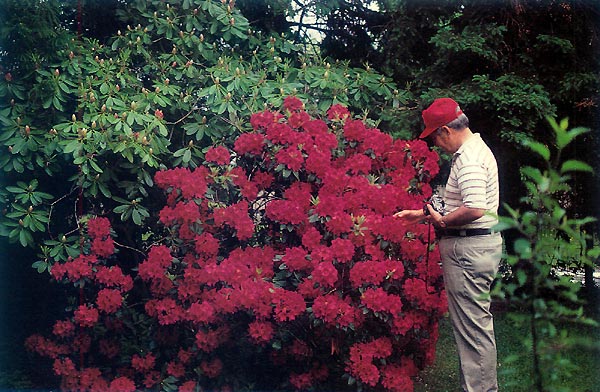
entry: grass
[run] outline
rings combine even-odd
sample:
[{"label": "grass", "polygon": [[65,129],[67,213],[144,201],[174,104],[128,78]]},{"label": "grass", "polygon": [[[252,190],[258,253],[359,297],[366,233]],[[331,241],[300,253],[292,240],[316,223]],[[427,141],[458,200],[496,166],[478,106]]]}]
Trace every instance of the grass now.
[{"label": "grass", "polygon": [[[532,392],[532,360],[531,349],[525,345],[524,340],[530,335],[527,326],[519,326],[503,311],[495,311],[495,330],[498,352],[498,374],[499,390],[509,392]],[[579,343],[569,349],[559,348],[564,358],[568,358],[578,368],[570,376],[564,377],[558,382],[565,391],[574,392],[600,392],[600,328],[587,326],[570,324],[567,328],[571,337]],[[458,368],[458,357],[449,318],[444,318],[440,324],[440,335],[437,345],[436,359],[433,365],[422,373],[419,380],[415,384],[415,392],[457,392],[460,388]]]}]

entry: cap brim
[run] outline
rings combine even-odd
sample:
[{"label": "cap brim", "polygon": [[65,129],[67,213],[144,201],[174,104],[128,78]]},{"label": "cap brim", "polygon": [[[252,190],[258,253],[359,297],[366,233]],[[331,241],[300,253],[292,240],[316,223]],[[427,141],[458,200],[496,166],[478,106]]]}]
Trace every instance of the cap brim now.
[{"label": "cap brim", "polygon": [[427,137],[433,133],[437,128],[438,127],[429,127],[431,128],[426,128],[419,136],[419,138],[423,139]]}]

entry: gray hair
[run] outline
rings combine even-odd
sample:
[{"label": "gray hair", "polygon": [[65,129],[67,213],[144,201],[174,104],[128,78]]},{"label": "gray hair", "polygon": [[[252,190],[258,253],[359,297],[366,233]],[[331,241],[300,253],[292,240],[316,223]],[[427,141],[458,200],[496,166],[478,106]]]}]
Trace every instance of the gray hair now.
[{"label": "gray hair", "polygon": [[469,121],[467,116],[463,113],[464,114],[459,115],[459,117],[452,121],[445,125],[451,128],[457,130],[461,130],[469,127]]}]

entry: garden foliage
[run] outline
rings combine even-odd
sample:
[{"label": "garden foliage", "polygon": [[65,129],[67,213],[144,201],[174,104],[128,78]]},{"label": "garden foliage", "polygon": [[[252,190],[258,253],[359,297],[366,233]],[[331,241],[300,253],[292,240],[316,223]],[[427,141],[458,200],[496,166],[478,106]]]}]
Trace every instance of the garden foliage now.
[{"label": "garden foliage", "polygon": [[583,301],[579,293],[582,284],[574,280],[569,272],[580,270],[586,266],[593,266],[595,261],[600,255],[600,248],[592,241],[593,223],[597,220],[592,217],[571,218],[567,213],[570,196],[572,177],[578,173],[592,172],[592,167],[579,159],[564,159],[563,153],[576,137],[586,133],[589,129],[579,127],[569,130],[567,119],[559,122],[549,119],[555,141],[551,146],[532,140],[526,141],[525,146],[542,160],[542,167],[525,166],[521,168],[526,194],[522,199],[522,209],[514,209],[506,204],[505,208],[509,215],[501,217],[498,229],[515,231],[517,235],[513,248],[508,251],[507,260],[511,270],[510,278],[502,281],[494,290],[513,307],[518,310],[512,316],[523,325],[529,325],[529,333],[523,341],[533,356],[533,368],[532,387],[539,392],[555,392],[567,390],[561,386],[563,379],[575,376],[577,369],[565,354],[567,348],[579,345],[589,346],[593,341],[577,341],[570,336],[569,331],[573,323],[596,324],[584,314]]},{"label": "garden foliage", "polygon": [[438,250],[428,249],[428,225],[405,227],[392,217],[399,208],[417,208],[432,192],[427,182],[438,172],[437,155],[422,141],[395,140],[362,120],[353,118],[346,107],[335,103],[329,108],[325,119],[311,117],[298,97],[286,97],[281,111],[263,110],[251,116],[252,129],[239,135],[231,149],[221,144],[208,149],[203,166],[158,171],[153,182],[167,193],[166,204],[159,213],[165,232],[164,240],[152,246],[143,262],[129,270],[123,268],[112,238],[109,219],[96,216],[87,222],[83,252],[77,257],[51,266],[52,278],[81,286],[80,300],[66,318],[56,322],[51,337],[33,336],[27,341],[30,348],[54,360],[54,372],[61,377],[64,389],[132,391],[136,388],[172,390],[208,390],[351,389],[367,390],[412,391],[412,376],[434,360],[438,318],[446,311]]},{"label": "garden foliage", "polygon": [[[2,126],[0,163],[6,187],[0,191],[0,234],[21,245],[41,248],[41,256],[36,266],[41,273],[56,260],[62,261],[78,253],[78,232],[84,213],[101,213],[119,217],[122,223],[111,219],[116,231],[127,234],[121,240],[123,245],[138,249],[143,247],[142,235],[154,232],[149,210],[156,210],[151,193],[154,186],[153,174],[160,168],[201,166],[206,147],[216,140],[231,140],[243,130],[251,113],[279,104],[287,94],[309,99],[306,104],[325,110],[335,102],[348,105],[384,122],[398,106],[401,94],[390,80],[371,69],[350,68],[346,63],[330,63],[308,53],[304,53],[284,35],[266,35],[253,30],[231,1],[188,0],[171,4],[158,0],[130,2],[126,8],[119,10],[123,27],[105,42],[88,36],[88,31],[71,32],[60,23],[60,16],[73,13],[68,3],[46,2],[23,3],[11,1],[7,3],[4,47],[7,52],[1,55],[3,76],[0,80],[0,122]],[[26,34],[23,28],[35,23],[39,37]]]}]

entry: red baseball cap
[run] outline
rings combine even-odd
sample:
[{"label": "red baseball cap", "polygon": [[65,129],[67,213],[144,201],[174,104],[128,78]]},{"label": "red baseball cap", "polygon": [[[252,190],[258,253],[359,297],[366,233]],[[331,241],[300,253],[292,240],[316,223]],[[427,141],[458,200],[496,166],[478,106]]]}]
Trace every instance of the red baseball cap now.
[{"label": "red baseball cap", "polygon": [[441,126],[445,125],[454,120],[463,113],[457,102],[450,98],[440,98],[435,100],[429,107],[422,112],[422,117],[426,127],[419,137],[420,138],[425,138],[428,136]]}]

